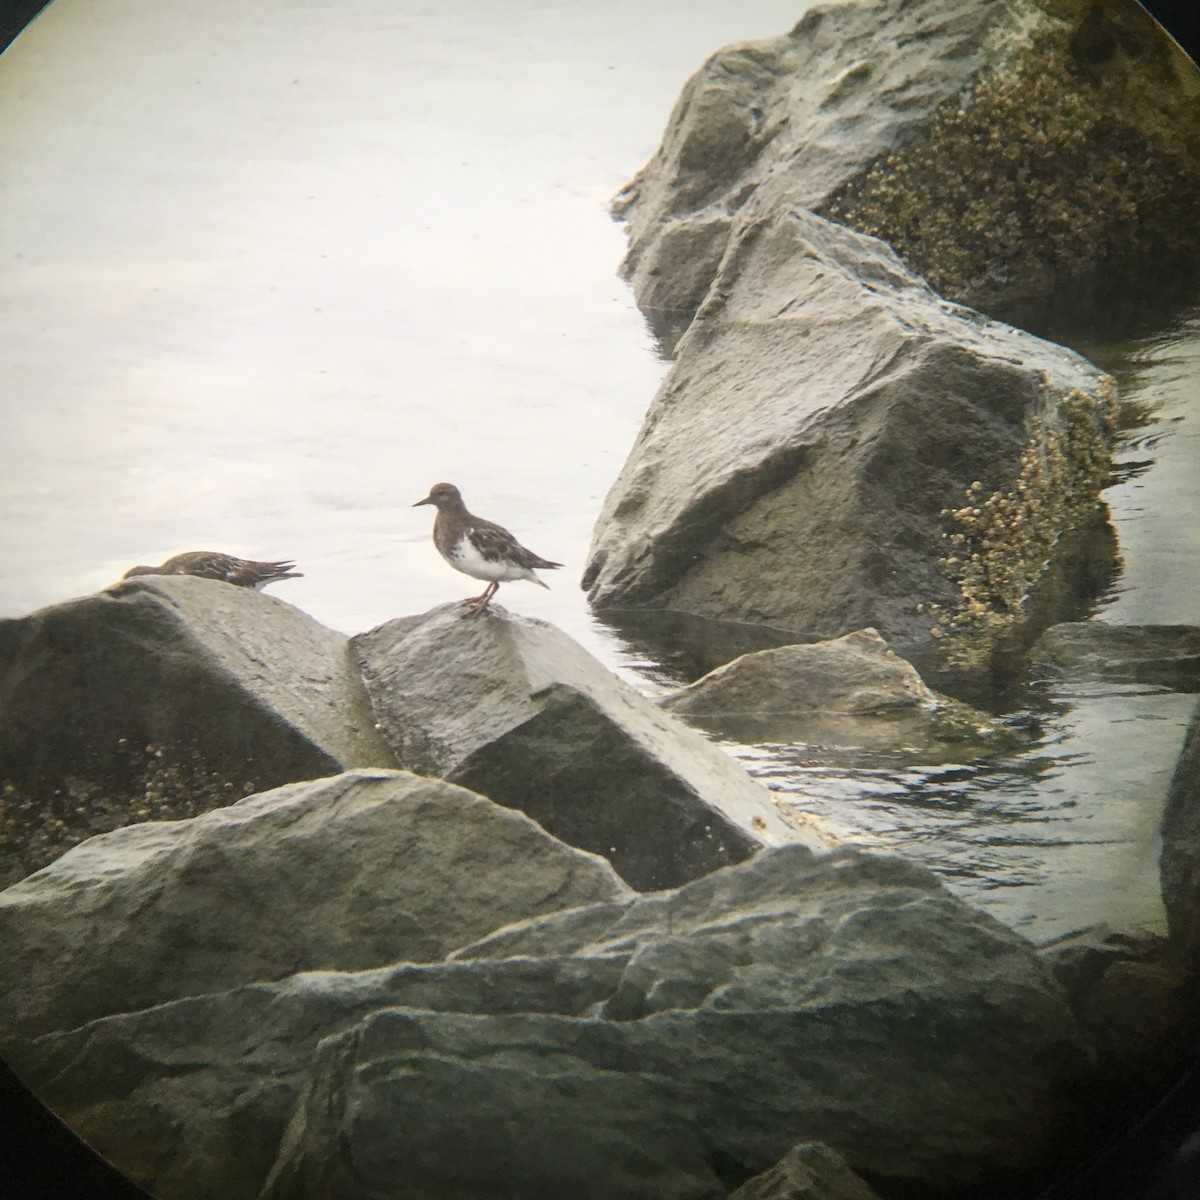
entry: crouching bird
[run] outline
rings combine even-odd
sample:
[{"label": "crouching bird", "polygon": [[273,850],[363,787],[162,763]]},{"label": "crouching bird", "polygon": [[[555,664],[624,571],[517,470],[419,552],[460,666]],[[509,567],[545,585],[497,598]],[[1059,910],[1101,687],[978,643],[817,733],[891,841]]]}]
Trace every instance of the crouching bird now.
[{"label": "crouching bird", "polygon": [[260,590],[270,584],[281,580],[302,577],[302,573],[293,570],[295,563],[291,561],[268,562],[244,559],[220,552],[194,551],[175,555],[159,566],[136,565],[125,572],[123,579],[149,575],[186,575],[219,580],[236,585]]}]

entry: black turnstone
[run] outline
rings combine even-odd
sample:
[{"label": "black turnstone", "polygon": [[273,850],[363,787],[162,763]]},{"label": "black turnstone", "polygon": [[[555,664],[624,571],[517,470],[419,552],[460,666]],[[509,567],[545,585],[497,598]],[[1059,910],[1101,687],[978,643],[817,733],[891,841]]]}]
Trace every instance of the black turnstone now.
[{"label": "black turnstone", "polygon": [[496,524],[473,515],[467,509],[458,488],[451,483],[437,483],[430,491],[428,496],[412,506],[434,504],[438,510],[433,529],[434,544],[441,555],[453,568],[474,578],[489,581],[482,595],[463,601],[470,609],[464,616],[482,614],[502,582],[526,580],[548,587],[534,572],[534,568],[543,569],[557,568],[563,564],[544,559],[522,546],[509,531]]},{"label": "black turnstone", "polygon": [[123,579],[148,575],[188,575],[221,581],[258,590],[280,580],[302,577],[302,573],[293,570],[295,563],[291,561],[268,562],[244,559],[220,552],[194,551],[175,555],[158,567],[142,565],[136,566],[125,572]]}]

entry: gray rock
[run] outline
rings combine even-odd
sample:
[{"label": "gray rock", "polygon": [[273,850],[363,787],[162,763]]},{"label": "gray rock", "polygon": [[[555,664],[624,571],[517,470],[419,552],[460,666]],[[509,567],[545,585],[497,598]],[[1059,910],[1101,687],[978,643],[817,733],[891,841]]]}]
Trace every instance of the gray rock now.
[{"label": "gray rock", "polygon": [[[802,1137],[826,1141],[856,1169],[910,1181],[967,1182],[987,1167],[1028,1162],[1041,1141],[1057,1087],[1084,1062],[1062,997],[1021,939],[949,898],[924,871],[899,861],[844,854],[816,862],[785,848],[610,914],[607,930],[583,932],[578,913],[526,923],[459,952],[457,959],[543,954],[552,945],[587,961],[629,955],[622,982],[594,1015],[512,1017],[489,1021],[409,1010],[380,1013],[326,1044],[264,1196],[364,1195],[403,1175],[399,1196],[486,1195],[484,1179],[514,1195],[719,1196],[711,1164],[743,1177],[771,1165]],[[465,1131],[487,1157],[463,1161]],[[434,1119],[454,1096],[453,1118]],[[628,1087],[619,1086],[613,1074],[631,1073]],[[511,1121],[514,1110],[539,1120]]]},{"label": "gray rock", "polygon": [[1084,312],[1163,281],[1164,264],[1194,264],[1199,244],[1190,214],[1200,199],[1200,174],[1190,111],[1193,67],[1134,6],[1106,5],[1104,19],[1136,53],[1119,55],[1103,78],[1080,66],[1070,42],[1086,3],[1074,0],[1051,12],[1029,0],[984,5],[972,0],[921,0],[887,7],[864,1],[816,6],[786,35],[728,47],[713,55],[685,85],[656,153],[617,199],[615,209],[628,220],[630,247],[624,267],[648,321],[669,348],[699,311],[728,258],[759,221],[785,208],[806,207],[886,240],[945,296],[1021,323]]},{"label": "gray rock", "polygon": [[1180,625],[1111,625],[1098,620],[1055,624],[1040,636],[1029,654],[1034,671],[1052,678],[1080,681],[1104,681],[1158,685],[1185,692],[1200,691],[1200,627]]},{"label": "gray rock", "polygon": [[613,900],[524,921],[460,949],[449,961],[342,974],[314,973],[117,1015],[66,1032],[6,1043],[2,1052],[74,1127],[163,1200],[247,1200],[256,1195],[277,1147],[262,1199],[288,1198],[563,1196],[628,1200],[714,1197],[779,1162],[798,1141],[824,1141],[856,1171],[910,1186],[947,1188],[1032,1162],[1062,1114],[1064,1090],[1088,1065],[1063,994],[1026,941],[950,896],[930,873],[904,860],[845,851],[817,860],[800,847],[783,847],[666,893]]},{"label": "gray rock", "polygon": [[[965,1182],[989,1167],[1029,1162],[1043,1139],[1059,1085],[1085,1062],[1062,996],[1020,938],[948,897],[925,871],[900,861],[843,853],[819,862],[782,848],[669,893],[599,910],[603,930],[573,912],[511,928],[457,953],[455,961],[570,954],[585,963],[627,959],[622,980],[604,1003],[577,1017],[540,1015],[482,1020],[414,1011],[383,1013],[327,1042],[264,1196],[369,1195],[408,1162],[401,1195],[487,1195],[484,1178],[516,1195],[652,1196],[713,1194],[712,1163],[741,1178],[770,1166],[802,1137],[827,1141],[857,1170],[913,1181]],[[466,1129],[492,1160],[464,1162],[460,1150]],[[454,1117],[436,1120],[453,1096]],[[539,1118],[514,1123],[513,1110]]]},{"label": "gray rock", "polygon": [[913,666],[893,652],[877,631],[867,628],[830,641],[785,646],[744,655],[658,701],[662,706],[712,734],[743,744],[806,742],[892,752],[914,761],[962,756],[964,743],[972,743],[972,753],[1009,745],[1013,736],[985,713],[929,689]]},{"label": "gray rock", "polygon": [[380,729],[401,762],[415,770],[444,777],[526,813],[563,842],[606,856],[625,880],[641,890],[673,886],[754,853],[763,845],[797,841],[822,850],[833,844],[817,827],[780,805],[725,754],[626,685],[562,632],[545,622],[514,616],[493,604],[486,619],[463,619],[461,607],[447,604],[419,617],[395,620],[352,640]]},{"label": "gray rock", "polygon": [[850,1170],[841,1156],[822,1143],[806,1142],[793,1147],[776,1166],[747,1182],[730,1194],[730,1200],[879,1200],[878,1194]]},{"label": "gray rock", "polygon": [[74,1027],[89,1020],[182,997],[315,968],[360,969],[398,960],[431,961],[515,919],[628,894],[606,861],[562,845],[527,818],[456,786],[395,771],[374,771],[288,786],[190,820],[128,827],[83,843],[43,870],[0,893],[0,1030],[9,1038]]},{"label": "gray rock", "polygon": [[1200,706],[1194,714],[1169,789],[1161,828],[1162,846],[1160,866],[1163,899],[1167,917],[1169,935],[1179,954],[1195,968],[1200,968]]},{"label": "gray rock", "polygon": [[347,639],[279,599],[221,582],[187,577],[130,579],[98,594],[50,607],[0,625],[0,886],[28,874],[87,836],[146,819],[186,817],[287,782],[327,775],[355,766],[392,766],[395,762],[374,729],[358,671],[347,654]]},{"label": "gray rock", "polygon": [[583,582],[594,605],[674,608],[706,616],[768,623],[828,638],[869,625],[899,644],[927,640],[933,628],[984,642],[1030,620],[1029,597],[1061,550],[1063,531],[1096,520],[1095,496],[1107,477],[1109,427],[1115,409],[1109,379],[1069,351],[943,302],[881,243],[802,211],[778,212],[754,224],[725,258],[715,286],[688,334],[597,521]]},{"label": "gray rock", "polygon": [[800,847],[780,847],[672,892],[612,900],[527,920],[460,949],[448,961],[350,973],[323,972],[191,998],[0,1046],[7,1060],[90,1142],[164,1200],[249,1200],[271,1173],[262,1198],[408,1196],[590,1196],[615,1200],[718,1195],[777,1163],[799,1141],[826,1141],[856,1172],[922,1186],[950,1187],[1033,1162],[1063,1114],[1064,1091],[1088,1066],[1065,998],[1023,938],[950,896],[928,872],[904,860],[844,851],[816,860]]},{"label": "gray rock", "polygon": [[315,972],[171,1002],[146,1010],[98,1019],[78,1029],[0,1043],[4,1058],[37,1087],[40,1098],[86,1136],[88,1143],[152,1189],[159,1200],[253,1200],[276,1159],[282,1137],[312,1065],[319,1041],[354,1027],[377,1010],[401,1007],[479,1013],[580,1012],[609,994],[620,978],[624,963],[615,956],[607,962],[541,959],[430,966],[407,964],[357,972]]},{"label": "gray rock", "polygon": [[683,714],[743,713],[765,715],[775,713],[825,713],[860,717],[906,709],[935,710],[939,697],[926,686],[913,666],[895,654],[875,629],[856,630],[838,639],[810,644],[796,644],[743,655],[661,700],[663,708]]}]

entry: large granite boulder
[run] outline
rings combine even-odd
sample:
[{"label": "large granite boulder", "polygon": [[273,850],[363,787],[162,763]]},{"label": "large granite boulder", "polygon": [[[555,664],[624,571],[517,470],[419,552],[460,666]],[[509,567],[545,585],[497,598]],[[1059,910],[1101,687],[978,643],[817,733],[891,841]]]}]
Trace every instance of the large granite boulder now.
[{"label": "large granite boulder", "polygon": [[1101,620],[1058,623],[1044,632],[1030,650],[1030,661],[1034,672],[1045,677],[1075,681],[1102,681],[1159,685],[1186,692],[1200,691],[1200,627],[1183,625],[1112,625]]},{"label": "large granite boulder", "polygon": [[964,1184],[992,1169],[1027,1166],[1046,1147],[1048,1128],[1061,1113],[1061,1089],[1086,1062],[1064,999],[1022,939],[950,898],[925,871],[898,860],[843,853],[818,861],[783,847],[667,894],[516,926],[459,953],[456,958],[567,955],[582,963],[622,956],[626,971],[609,997],[587,1015],[478,1016],[407,1009],[383,1010],[324,1042],[263,1197],[367,1196],[389,1187],[396,1197],[493,1195],[500,1179],[508,1194],[596,1197],[712,1197],[776,1162],[800,1139],[826,1141],[858,1172],[908,1183]]},{"label": "large granite boulder", "polygon": [[163,1200],[312,1198],[555,1196],[635,1200],[718,1197],[781,1161],[799,1141],[824,1141],[854,1171],[910,1189],[941,1190],[1030,1165],[1050,1147],[1069,1102],[1064,1091],[1088,1065],[1064,996],[1026,941],[948,894],[929,872],[901,859],[844,850],[820,859],[793,845],[772,849],[671,892],[612,899],[508,926],[436,963],[306,975],[181,1000],[2,1047],[21,1072],[82,1134]]},{"label": "large granite boulder", "polygon": [[713,55],[685,85],[656,153],[616,200],[616,211],[627,220],[630,245],[624,268],[649,323],[671,348],[759,221],[789,207],[805,207],[888,241],[908,265],[950,298],[1024,325],[1127,307],[1132,294],[1159,296],[1165,283],[1194,277],[1200,240],[1193,214],[1200,199],[1200,139],[1192,109],[1194,67],[1135,4],[1020,0],[918,0],[898,6],[854,0],[814,7],[785,35],[728,47]]},{"label": "large granite boulder", "polygon": [[524,812],[563,841],[607,857],[625,880],[641,890],[673,886],[754,853],[764,845],[798,841],[820,850],[833,844],[814,822],[777,801],[728,756],[633,690],[552,624],[512,615],[493,604],[483,619],[463,619],[461,606],[452,603],[417,617],[396,619],[352,640],[378,725],[400,763],[413,770],[443,777]]},{"label": "large granite boulder", "polygon": [[943,301],[883,244],[804,211],[777,211],[749,228],[723,261],[718,278],[687,336],[597,521],[583,581],[593,605],[662,607],[781,626],[829,638],[869,625],[897,644],[927,640],[932,631],[982,643],[1022,627],[1036,610],[1029,596],[1065,548],[1064,532],[1097,521],[1096,496],[1107,478],[1109,438],[1115,407],[1110,380],[1077,355]]},{"label": "large granite boulder", "polygon": [[321,1040],[356,1026],[376,1011],[398,1007],[482,1013],[582,1012],[611,993],[624,969],[622,961],[580,963],[545,958],[451,965],[398,964],[365,971],[321,971],[180,999],[149,1009],[104,1017],[75,1029],[28,1039],[0,1039],[0,1050],[44,1101],[128,1174],[152,1188],[158,1200],[253,1200],[271,1169]]},{"label": "large granite boulder", "polygon": [[217,581],[186,577],[148,577],[123,582],[101,593],[50,607],[25,617],[0,621],[0,886],[30,873],[85,837],[146,819],[190,816],[287,782],[329,775],[354,766],[394,766],[390,752],[376,733],[358,671],[347,653],[347,639],[277,598]]},{"label": "large granite boulder", "polygon": [[968,742],[974,752],[1010,745],[1011,735],[989,715],[928,688],[913,665],[895,653],[875,629],[863,629],[829,641],[783,646],[745,654],[660,699],[660,705],[707,732],[745,744],[804,741],[891,752],[915,761],[948,756],[961,757]]},{"label": "large granite boulder", "polygon": [[394,962],[435,960],[509,921],[629,894],[605,860],[564,846],[527,818],[456,786],[395,771],[357,771],[315,782],[290,785],[186,821],[131,826],[88,840],[41,871],[0,893],[0,1029],[7,1038],[70,1028],[95,1018],[307,969],[359,969]]}]

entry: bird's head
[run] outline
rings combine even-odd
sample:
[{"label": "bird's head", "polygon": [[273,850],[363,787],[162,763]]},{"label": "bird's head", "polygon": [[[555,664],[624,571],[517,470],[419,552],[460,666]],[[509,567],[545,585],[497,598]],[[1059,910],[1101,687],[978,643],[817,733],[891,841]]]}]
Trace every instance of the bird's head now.
[{"label": "bird's head", "polygon": [[413,505],[413,507],[432,504],[439,508],[439,510],[450,507],[462,506],[463,502],[458,488],[452,484],[443,482],[434,485],[427,496]]}]

